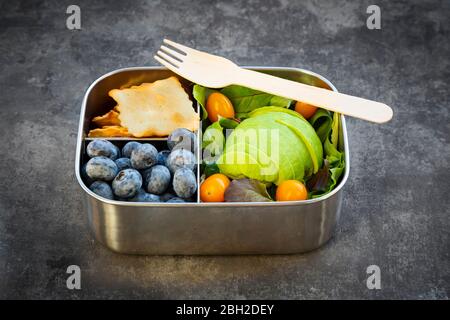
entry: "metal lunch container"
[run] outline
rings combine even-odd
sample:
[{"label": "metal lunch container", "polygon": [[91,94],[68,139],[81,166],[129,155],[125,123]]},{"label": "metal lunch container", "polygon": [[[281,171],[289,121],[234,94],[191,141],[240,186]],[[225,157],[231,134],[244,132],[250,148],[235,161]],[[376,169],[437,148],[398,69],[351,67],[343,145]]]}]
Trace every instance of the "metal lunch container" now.
[{"label": "metal lunch container", "polygon": [[[341,115],[341,126],[346,165],[344,174],[339,184],[328,194],[320,198],[304,201],[261,203],[142,203],[107,200],[93,193],[83,181],[80,174],[80,168],[87,159],[85,148],[90,139],[87,137],[92,117],[106,113],[114,107],[114,102],[108,95],[109,90],[158,80],[174,75],[171,71],[161,67],[135,67],[116,70],[102,76],[92,83],[85,94],[82,104],[77,142],[75,169],[77,179],[85,195],[89,225],[95,238],[109,249],[119,253],[153,255],[220,255],[243,254],[285,254],[306,252],[320,247],[331,238],[339,219],[343,194],[342,189],[349,175],[349,151],[345,120]],[[295,68],[269,67],[248,67],[251,69],[295,81],[336,91],[335,87],[325,78],[312,72]],[[150,142],[158,148],[165,148],[165,138],[112,138],[108,139],[120,147],[128,141],[133,140]],[[181,83],[188,88],[193,85],[180,77]]]}]

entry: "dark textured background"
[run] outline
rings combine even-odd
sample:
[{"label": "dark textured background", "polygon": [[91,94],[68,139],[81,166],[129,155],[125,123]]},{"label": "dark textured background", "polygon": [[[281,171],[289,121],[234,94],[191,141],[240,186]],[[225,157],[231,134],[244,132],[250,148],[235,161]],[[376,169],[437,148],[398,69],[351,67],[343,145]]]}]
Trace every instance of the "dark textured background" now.
[{"label": "dark textured background", "polygon": [[[223,2],[199,1],[76,1],[0,1],[0,139],[3,151],[0,164],[0,298],[370,298],[448,298],[450,287],[449,244],[450,168],[450,93],[450,1],[376,1],[382,11],[382,29],[370,31],[365,27],[366,7],[374,1],[231,1]],[[114,254],[95,242],[88,231],[82,193],[74,176],[75,143],[81,100],[88,85],[99,76],[114,69],[130,66],[157,65],[152,57],[163,37],[228,57],[242,65],[289,66],[309,69],[325,76],[341,91],[386,102],[394,108],[394,119],[386,125],[376,125],[353,119],[347,120],[351,153],[351,169],[339,227],[334,238],[321,249],[305,255],[221,257],[139,257]],[[77,263],[82,269],[82,291],[70,291],[65,288],[66,266]],[[65,25],[67,6],[73,2],[81,7],[82,31],[68,31]],[[372,291],[365,288],[366,266],[376,263],[381,268],[382,290]]]}]

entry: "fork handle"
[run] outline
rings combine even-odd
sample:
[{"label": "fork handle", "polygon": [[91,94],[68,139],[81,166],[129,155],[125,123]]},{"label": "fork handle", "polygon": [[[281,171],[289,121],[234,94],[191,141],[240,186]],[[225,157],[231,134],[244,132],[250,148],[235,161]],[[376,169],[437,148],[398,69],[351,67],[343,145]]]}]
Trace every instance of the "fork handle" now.
[{"label": "fork handle", "polygon": [[312,86],[250,70],[240,68],[234,83],[240,85],[253,89],[313,105],[325,109],[376,123],[383,123],[388,121],[393,117],[393,112],[391,108],[385,104],[325,89]]}]

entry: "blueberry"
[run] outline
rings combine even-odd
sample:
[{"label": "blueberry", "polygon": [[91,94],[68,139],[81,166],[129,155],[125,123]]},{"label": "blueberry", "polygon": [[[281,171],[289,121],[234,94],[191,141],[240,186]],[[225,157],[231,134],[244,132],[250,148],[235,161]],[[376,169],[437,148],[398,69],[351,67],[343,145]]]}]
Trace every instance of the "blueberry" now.
[{"label": "blueberry", "polygon": [[186,199],[192,196],[196,192],[197,188],[197,183],[195,174],[191,170],[184,168],[176,170],[173,180],[173,188],[176,194],[180,197]]},{"label": "blueberry", "polygon": [[145,192],[145,190],[141,188],[134,197],[133,197],[127,200],[131,202],[161,202],[161,200],[159,196],[157,195]]},{"label": "blueberry", "polygon": [[117,166],[115,162],[109,158],[102,156],[92,157],[87,163],[86,166],[86,173],[90,178],[95,180],[112,181],[119,171]]},{"label": "blueberry", "polygon": [[90,185],[89,189],[98,195],[107,199],[113,200],[113,193],[111,188],[109,184],[105,182],[101,181],[95,181]]},{"label": "blueberry", "polygon": [[168,168],[162,165],[156,165],[146,170],[144,178],[146,190],[150,193],[159,194],[163,194],[167,189],[170,183],[171,177],[170,172]]},{"label": "blueberry", "polygon": [[162,202],[166,202],[171,199],[176,197],[176,196],[170,193],[167,192],[163,194],[160,197],[160,198]]},{"label": "blueberry", "polygon": [[113,146],[115,147],[117,154],[117,159],[120,158],[121,158],[121,152],[120,148],[115,145]]},{"label": "blueberry", "polygon": [[163,150],[159,152],[157,158],[157,164],[162,165],[166,165],[166,161],[168,156],[169,156],[170,152],[170,150]]},{"label": "blueberry", "polygon": [[80,169],[80,172],[82,180],[84,181],[87,186],[91,185],[94,181],[94,180],[90,178],[87,174],[86,169],[87,163],[84,163]]},{"label": "blueberry", "polygon": [[142,144],[132,151],[130,161],[131,159],[131,164],[133,168],[138,169],[146,169],[152,167],[157,161],[158,150],[151,144],[146,143]]},{"label": "blueberry", "polygon": [[140,174],[137,170],[131,169],[126,169],[121,171],[120,171],[114,179],[112,183],[112,188],[114,193],[117,197],[126,198],[130,198],[136,195],[142,185],[142,178]]},{"label": "blueberry", "polygon": [[182,168],[186,168],[190,170],[193,170],[196,165],[196,159],[193,153],[187,150],[183,149],[174,149],[170,154],[167,159],[166,164],[167,162],[167,167],[168,167],[172,174],[173,173],[178,169]]},{"label": "blueberry", "polygon": [[172,198],[165,202],[168,203],[182,203],[186,202],[182,199],[178,197],[173,197],[175,198]]},{"label": "blueberry", "polygon": [[192,152],[194,152],[197,143],[197,139],[195,133],[187,129],[183,128],[179,128],[175,130],[169,135],[167,142],[167,144],[170,150],[172,150],[176,148],[182,148]]},{"label": "blueberry", "polygon": [[131,142],[126,143],[122,149],[122,156],[128,158],[132,157],[131,156],[132,151],[141,145],[139,142],[133,141],[129,141]]},{"label": "blueberry", "polygon": [[126,169],[127,169],[131,168],[131,162],[129,158],[122,157],[124,158],[118,158],[115,162],[118,167],[119,171]]},{"label": "blueberry", "polygon": [[147,183],[146,178],[149,174],[151,171],[152,167],[146,169],[140,170],[139,171],[143,179],[143,185],[146,185]]},{"label": "blueberry", "polygon": [[197,147],[196,149],[195,145],[193,149],[189,148],[187,148],[182,144],[181,143],[176,145],[175,145],[173,149],[172,148],[172,153],[175,150],[179,149],[183,149],[189,151],[191,151],[195,156],[197,153]]},{"label": "blueberry", "polygon": [[103,139],[95,139],[88,144],[87,148],[87,152],[88,156],[92,158],[98,156],[104,156],[109,158],[113,160],[116,160],[120,155],[120,151],[115,145],[108,141]]}]

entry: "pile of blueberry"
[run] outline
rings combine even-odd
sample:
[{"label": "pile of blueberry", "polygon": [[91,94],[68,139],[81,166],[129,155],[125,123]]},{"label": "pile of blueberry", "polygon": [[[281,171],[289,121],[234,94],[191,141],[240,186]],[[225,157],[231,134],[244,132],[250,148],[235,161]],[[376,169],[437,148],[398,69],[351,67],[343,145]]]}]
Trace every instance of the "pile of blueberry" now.
[{"label": "pile of blueberry", "polygon": [[82,166],[81,174],[85,182],[93,192],[102,197],[122,201],[147,202],[184,202],[195,201],[195,195],[197,190],[196,167],[196,137],[194,133],[181,127],[170,134],[167,141],[168,150],[158,151],[152,144],[133,141],[126,143],[121,150],[111,142],[103,139],[95,139],[88,144],[86,151],[90,159]]}]

